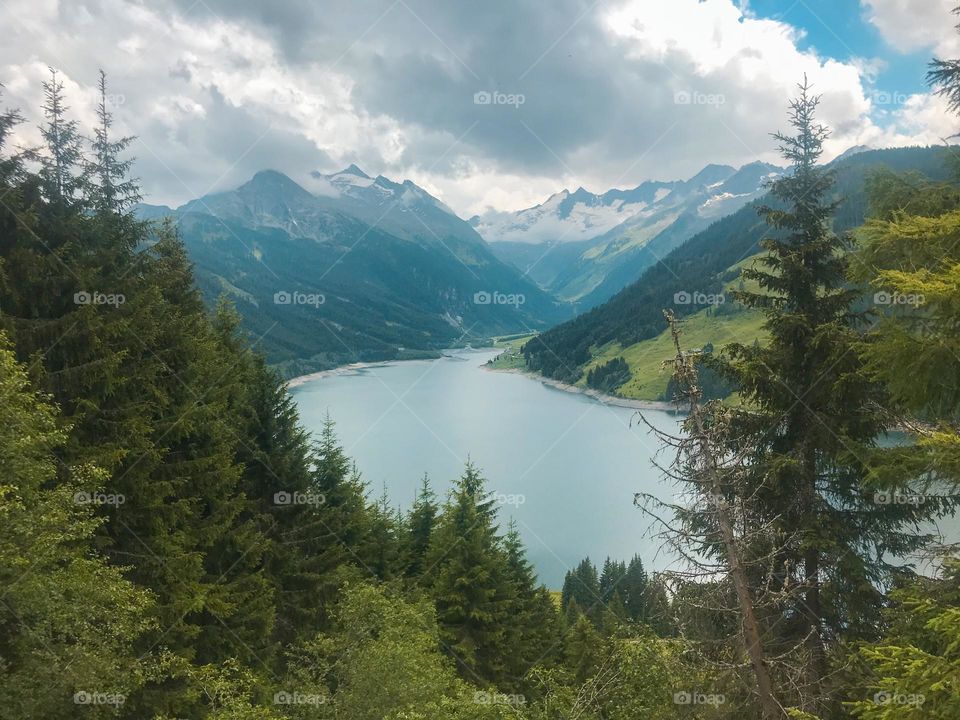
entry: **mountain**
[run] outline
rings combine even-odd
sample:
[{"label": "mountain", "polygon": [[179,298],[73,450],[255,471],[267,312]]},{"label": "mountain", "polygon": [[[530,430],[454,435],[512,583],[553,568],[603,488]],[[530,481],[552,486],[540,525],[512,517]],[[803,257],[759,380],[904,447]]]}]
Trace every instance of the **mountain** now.
[{"label": "mountain", "polygon": [[782,173],[782,168],[757,162],[738,169],[724,165],[709,165],[687,181],[648,181],[630,190],[610,190],[598,196],[580,188],[575,193],[559,192],[539,206],[514,213],[489,213],[470,222],[490,244],[496,254],[524,271],[542,287],[565,300],[577,302],[585,310],[600,304],[637,278],[641,272],[715,220],[732,213],[764,192],[765,184]]},{"label": "mountain", "polygon": [[196,198],[173,210],[141,205],[137,213],[142,218],[174,217],[196,271],[199,284],[209,304],[223,293],[233,300],[246,325],[271,362],[290,375],[352,362],[435,355],[440,349],[492,336],[541,329],[571,316],[571,312],[510,265],[496,258],[475,230],[427,192],[411,182],[396,183],[384,177],[371,178],[354,165],[332,176],[315,173],[302,185],[276,170],[264,170],[236,189]]},{"label": "mountain", "polygon": [[[553,378],[572,383],[583,382],[585,371],[601,360],[615,357],[642,358],[650,367],[631,367],[634,379],[639,375],[653,376],[667,355],[652,353],[639,346],[656,347],[652,343],[667,327],[661,311],[669,307],[679,316],[705,315],[715,309],[677,302],[679,293],[716,294],[738,279],[741,266],[761,251],[758,242],[772,231],[757,214],[757,206],[765,202],[774,203],[769,197],[762,197],[716,221],[649,267],[632,283],[601,305],[540,335],[525,346],[526,367]],[[835,197],[840,202],[833,219],[834,231],[844,232],[862,224],[869,209],[864,180],[873,169],[885,166],[897,172],[917,171],[936,181],[950,178],[950,150],[943,147],[914,148],[858,151],[830,163],[836,171]],[[718,347],[724,342],[723,324],[730,320],[711,317],[706,326],[713,326],[718,334],[709,340]],[[715,315],[731,316],[738,311],[733,303],[717,306]],[[744,318],[738,329],[756,333],[752,319]],[[627,384],[644,391],[644,384],[633,381]],[[751,172],[762,175],[767,168],[754,168]],[[636,395],[647,399],[657,396]]]}]

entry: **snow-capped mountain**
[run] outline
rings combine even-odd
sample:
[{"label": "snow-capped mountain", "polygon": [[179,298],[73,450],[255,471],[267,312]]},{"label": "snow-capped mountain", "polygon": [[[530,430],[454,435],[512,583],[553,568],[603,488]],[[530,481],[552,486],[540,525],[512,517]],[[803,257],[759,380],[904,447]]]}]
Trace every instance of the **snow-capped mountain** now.
[{"label": "snow-capped mountain", "polygon": [[537,206],[514,212],[489,211],[483,215],[471,217],[470,224],[489,242],[574,242],[594,239],[609,232],[635,216],[653,214],[667,207],[676,207],[694,199],[701,207],[705,216],[721,216],[738,208],[727,209],[736,198],[757,194],[764,181],[779,174],[779,168],[761,163],[753,163],[738,170],[726,165],[709,165],[690,179],[683,181],[646,181],[631,189],[612,189],[600,194],[594,194],[581,187],[572,193],[566,189],[554,194]]},{"label": "snow-capped mountain", "polygon": [[543,242],[572,242],[590,239],[609,231],[637,213],[666,198],[672,191],[675,184],[651,181],[630,190],[613,189],[601,195],[593,194],[581,187],[572,193],[566,189],[552,195],[541,205],[511,213],[494,211],[472,218],[470,222],[485,239],[491,242],[503,241],[536,243]]},{"label": "snow-capped mountain", "polygon": [[310,190],[319,198],[328,204],[405,239],[438,240],[442,242],[445,237],[450,236],[476,243],[483,241],[473,228],[436,197],[408,179],[399,183],[380,175],[372,178],[356,165],[352,164],[343,170],[332,174],[324,174],[316,171],[311,174]]},{"label": "snow-capped mountain", "polygon": [[513,213],[492,212],[471,219],[471,223],[501,257],[517,265],[545,288],[566,300],[582,300],[588,304],[602,302],[634,279],[655,260],[681,244],[714,221],[734,212],[763,193],[768,183],[784,171],[775,166],[755,161],[738,169],[724,165],[709,165],[687,181],[648,181],[628,190],[612,189],[598,196],[581,188],[572,193],[565,190],[552,196],[540,205]]}]

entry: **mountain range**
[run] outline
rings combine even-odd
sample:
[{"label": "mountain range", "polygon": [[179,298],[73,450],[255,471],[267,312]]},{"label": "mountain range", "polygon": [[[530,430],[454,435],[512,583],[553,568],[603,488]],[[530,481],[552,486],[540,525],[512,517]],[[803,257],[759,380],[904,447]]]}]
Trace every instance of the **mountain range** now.
[{"label": "mountain range", "polygon": [[[211,306],[222,294],[231,299],[268,360],[290,376],[352,362],[436,356],[445,347],[481,342],[492,336],[548,331],[543,337],[557,356],[536,358],[532,366],[561,379],[576,380],[594,356],[591,348],[625,347],[661,332],[659,309],[674,292],[722,284],[732,265],[745,258],[764,230],[753,207],[784,169],[757,161],[739,168],[711,164],[686,181],[647,181],[633,188],[594,194],[582,188],[556,193],[540,205],[513,213],[491,212],[465,221],[434,196],[411,181],[396,182],[381,175],[372,178],[354,164],[332,175],[316,172],[298,182],[276,170],[263,170],[233,190],[204,195],[175,208],[140,204],[135,210],[142,219],[173,218],[194,265],[199,285]],[[843,202],[834,220],[839,231],[861,222],[865,208],[863,185],[865,171],[880,164],[937,175],[938,149],[878,150],[856,147],[835,160]]]},{"label": "mountain range", "polygon": [[758,161],[737,169],[726,165],[709,165],[687,181],[648,181],[628,190],[612,189],[598,195],[579,187],[573,194],[567,190],[554,194],[541,205],[511,213],[493,211],[471,218],[470,223],[491,245],[496,255],[520,268],[542,287],[560,299],[577,303],[582,311],[602,303],[631,282],[648,267],[719,218],[727,216],[764,193],[766,184],[782,174],[784,169]]},{"label": "mountain range", "polygon": [[[668,376],[662,372],[662,362],[671,356],[672,347],[662,309],[668,308],[687,321],[688,341],[719,347],[733,339],[746,344],[759,339],[763,318],[731,301],[713,308],[690,301],[691,295],[716,295],[736,288],[741,281],[740,269],[756,261],[762,252],[760,241],[775,232],[757,214],[759,204],[778,205],[774,199],[764,195],[709,225],[634,278],[632,282],[604,303],[553,328],[525,344],[526,368],[568,383],[584,384],[589,371],[615,359],[626,359],[631,375],[616,392],[637,399],[662,399]],[[834,198],[838,203],[832,219],[833,231],[842,234],[864,223],[868,210],[867,177],[882,167],[898,173],[915,173],[940,182],[952,177],[952,155],[949,147],[938,146],[873,150],[857,147],[829,163],[835,177]]]},{"label": "mountain range", "polygon": [[496,257],[475,230],[427,192],[408,180],[399,184],[381,176],[372,179],[354,165],[330,176],[315,172],[305,183],[310,190],[278,171],[264,170],[236,189],[196,198],[177,208],[142,205],[135,210],[142,219],[173,217],[195,267],[200,287],[211,304],[222,294],[233,300],[246,326],[271,361],[289,376],[349,362],[430,356],[444,348],[502,334],[542,329],[572,315],[569,307],[557,302],[514,267]]}]

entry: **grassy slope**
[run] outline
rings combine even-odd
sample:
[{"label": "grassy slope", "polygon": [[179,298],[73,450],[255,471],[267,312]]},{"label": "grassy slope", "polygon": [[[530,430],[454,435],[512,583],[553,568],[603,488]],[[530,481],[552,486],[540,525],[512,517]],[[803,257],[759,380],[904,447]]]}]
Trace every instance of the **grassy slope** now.
[{"label": "grassy slope", "polygon": [[[617,343],[612,343],[600,348],[592,361],[584,367],[584,377],[577,383],[584,386],[586,373],[595,366],[606,362],[619,356],[623,356],[631,369],[631,379],[617,390],[617,394],[627,398],[642,400],[659,400],[666,390],[670,372],[662,370],[662,364],[673,357],[673,346],[670,331],[666,330],[658,336],[623,348]],[[722,314],[715,314],[711,309],[706,308],[684,320],[682,342],[685,349],[697,349],[711,342],[716,350],[733,341],[748,344],[764,340],[763,319],[759,313],[741,308],[724,307]],[[736,264],[727,271],[729,277],[734,277],[724,286],[727,292],[739,287],[739,271],[753,264],[760,255],[755,255]],[[759,290],[754,282],[744,284],[744,289],[754,291]]]},{"label": "grassy slope", "polygon": [[[592,368],[620,356],[625,358],[631,370],[632,378],[617,390],[616,394],[627,398],[641,400],[660,400],[667,387],[669,372],[662,369],[663,362],[671,359],[673,355],[672,339],[667,329],[657,337],[624,348],[615,342],[597,349],[591,362],[584,366],[584,375],[576,385],[586,387],[586,373]],[[763,341],[765,334],[762,327],[763,319],[759,313],[726,305],[718,314],[706,308],[684,320],[682,341],[686,349],[696,349],[710,343],[718,350],[728,343],[735,341],[750,345],[756,340]],[[493,345],[504,350],[490,365],[494,370],[526,370],[526,365],[520,349],[533,335],[497,337]],[[728,269],[725,274],[730,280],[724,285],[727,292],[739,288],[739,271],[753,264],[759,254],[745,259]],[[754,282],[744,284],[744,289],[756,291],[758,288]]]},{"label": "grassy slope", "polygon": [[516,370],[526,370],[526,366],[525,361],[520,349],[535,334],[533,334],[498,337],[494,339],[494,347],[504,351],[490,363],[490,368],[501,370],[515,369]]}]

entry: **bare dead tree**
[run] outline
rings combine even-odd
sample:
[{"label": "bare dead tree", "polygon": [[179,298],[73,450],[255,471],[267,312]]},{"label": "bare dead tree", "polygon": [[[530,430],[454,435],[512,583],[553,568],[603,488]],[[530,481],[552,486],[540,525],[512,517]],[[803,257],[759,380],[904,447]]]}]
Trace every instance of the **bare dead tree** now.
[{"label": "bare dead tree", "polygon": [[[686,570],[674,571],[674,576],[686,582],[697,579],[713,582],[728,580],[735,597],[734,611],[739,621],[742,643],[754,680],[754,688],[764,720],[779,720],[788,716],[774,685],[768,654],[764,646],[751,579],[763,575],[769,584],[779,574],[775,566],[777,555],[769,524],[754,528],[755,521],[742,509],[749,504],[749,497],[744,498],[743,484],[738,482],[749,455],[748,449],[731,450],[730,413],[717,401],[704,403],[697,367],[698,352],[684,352],[681,347],[679,322],[670,311],[664,311],[672,333],[675,355],[670,363],[678,391],[677,401],[688,411],[681,435],[672,435],[653,426],[640,414],[642,420],[676,455],[671,465],[659,468],[682,489],[686,503],[666,503],[648,494],[637,494],[635,502],[658,522],[671,549],[684,560]],[[777,590],[763,587],[764,598],[772,600]],[[671,517],[665,518],[660,512],[669,509]],[[703,609],[718,610],[717,606]]]}]

